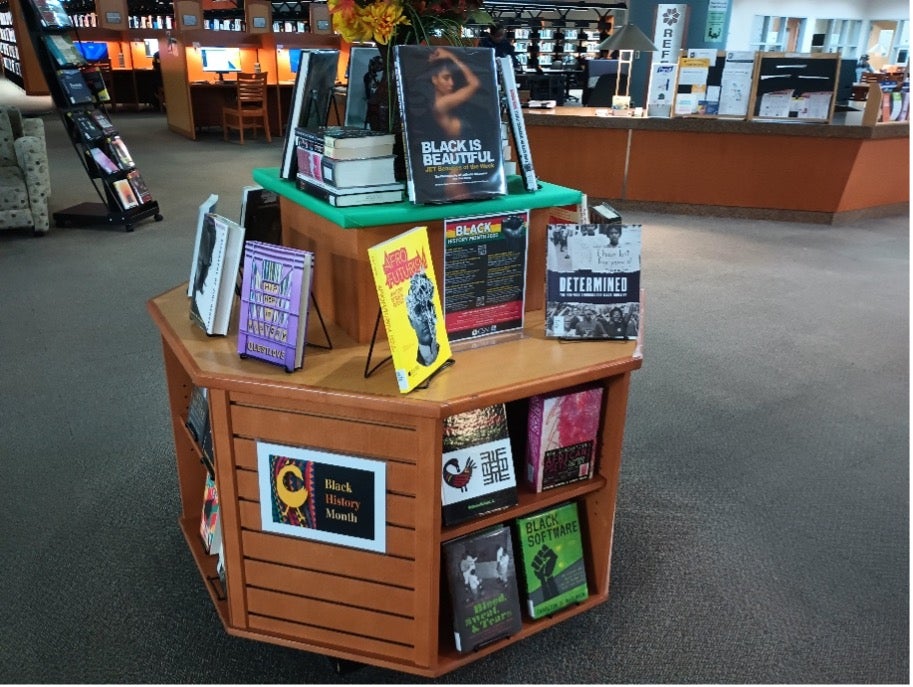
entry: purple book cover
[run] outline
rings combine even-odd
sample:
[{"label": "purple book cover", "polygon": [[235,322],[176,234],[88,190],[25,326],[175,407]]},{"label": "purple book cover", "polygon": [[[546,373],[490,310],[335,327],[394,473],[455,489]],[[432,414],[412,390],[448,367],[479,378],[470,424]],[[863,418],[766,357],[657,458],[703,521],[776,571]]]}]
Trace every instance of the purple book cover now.
[{"label": "purple book cover", "polygon": [[599,386],[579,387],[550,394],[530,397],[528,415],[527,482],[536,492],[574,482],[591,478],[600,423],[603,388]]},{"label": "purple book cover", "polygon": [[306,332],[313,257],[312,252],[255,241],[246,241],[239,322],[238,353],[242,356],[256,358],[285,367],[287,371],[292,371],[302,366]]}]

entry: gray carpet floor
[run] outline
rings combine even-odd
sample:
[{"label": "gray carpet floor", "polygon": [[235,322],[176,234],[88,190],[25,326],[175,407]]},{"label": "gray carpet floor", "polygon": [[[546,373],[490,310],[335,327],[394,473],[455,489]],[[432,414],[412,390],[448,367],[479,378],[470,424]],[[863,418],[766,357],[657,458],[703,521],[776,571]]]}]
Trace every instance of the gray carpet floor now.
[{"label": "gray carpet floor", "polygon": [[[644,367],[633,375],[616,523],[609,603],[437,680],[443,683],[909,683],[909,224],[907,216],[834,226],[633,213],[623,219],[643,224],[647,326]],[[339,676],[321,656],[229,636],[222,628],[177,526],[179,503],[159,337],[144,307],[147,299],[188,279],[196,207],[211,191],[220,195],[219,211],[235,218],[252,168],[278,165],[282,143],[227,144],[213,131],[194,143],[169,132],[163,114],[124,112],[113,117],[165,215],[163,222],[143,221],[130,234],[115,227],[55,228],[43,239],[21,231],[0,232],[0,512],[4,528],[0,544],[0,683],[413,683],[425,680],[371,666]],[[55,114],[47,121],[54,211],[97,198]]]}]

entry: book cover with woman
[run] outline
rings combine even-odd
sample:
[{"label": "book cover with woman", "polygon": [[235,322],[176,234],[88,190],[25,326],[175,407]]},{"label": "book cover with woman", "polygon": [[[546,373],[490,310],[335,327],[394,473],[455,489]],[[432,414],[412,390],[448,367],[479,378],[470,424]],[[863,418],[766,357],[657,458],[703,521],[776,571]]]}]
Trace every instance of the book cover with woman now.
[{"label": "book cover with woman", "polygon": [[438,203],[495,197],[507,193],[502,161],[501,118],[494,53],[490,49],[437,46],[402,45],[396,47],[397,90],[403,119],[409,199],[416,204]]}]

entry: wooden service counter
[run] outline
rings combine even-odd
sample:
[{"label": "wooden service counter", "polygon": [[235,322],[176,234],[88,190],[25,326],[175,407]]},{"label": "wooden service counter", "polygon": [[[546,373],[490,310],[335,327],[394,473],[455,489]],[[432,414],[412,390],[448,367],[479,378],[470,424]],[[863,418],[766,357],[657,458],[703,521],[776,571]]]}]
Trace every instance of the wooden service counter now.
[{"label": "wooden service counter", "polygon": [[[253,169],[253,180],[280,195],[283,245],[317,252],[320,257],[315,273],[314,291],[322,316],[335,323],[360,344],[371,340],[377,318],[379,305],[367,253],[367,248],[416,226],[428,226],[430,247],[434,256],[443,256],[443,219],[530,210],[526,288],[526,311],[544,309],[545,235],[551,207],[577,205],[581,200],[581,191],[543,182],[536,193],[524,192],[520,177],[508,177],[508,195],[483,201],[418,206],[408,202],[346,208],[337,208],[296,189],[295,183],[279,178],[278,168]],[[442,289],[443,265],[436,259],[438,288]]]},{"label": "wooden service counter", "polygon": [[620,209],[709,214],[827,223],[859,217],[907,213],[909,202],[909,123],[890,123],[868,126],[696,118],[669,119],[595,116],[596,108],[562,107],[552,111],[524,113],[536,174],[583,191],[591,199],[608,199]]}]

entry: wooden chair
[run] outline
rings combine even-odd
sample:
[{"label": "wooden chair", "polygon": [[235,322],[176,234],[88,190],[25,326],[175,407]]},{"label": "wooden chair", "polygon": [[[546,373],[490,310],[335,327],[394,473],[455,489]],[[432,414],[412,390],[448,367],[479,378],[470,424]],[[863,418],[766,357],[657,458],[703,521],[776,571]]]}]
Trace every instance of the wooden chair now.
[{"label": "wooden chair", "polygon": [[271,142],[267,105],[267,72],[247,73],[242,72],[237,75],[235,104],[223,106],[222,115],[223,134],[225,141],[229,140],[229,129],[239,130],[240,144],[244,145],[244,128],[253,128],[256,136],[256,129],[263,127],[267,141]]}]

